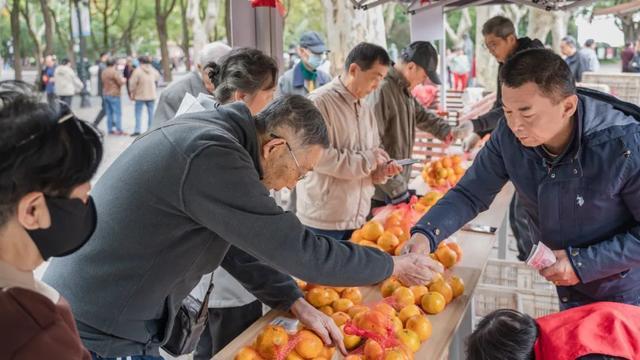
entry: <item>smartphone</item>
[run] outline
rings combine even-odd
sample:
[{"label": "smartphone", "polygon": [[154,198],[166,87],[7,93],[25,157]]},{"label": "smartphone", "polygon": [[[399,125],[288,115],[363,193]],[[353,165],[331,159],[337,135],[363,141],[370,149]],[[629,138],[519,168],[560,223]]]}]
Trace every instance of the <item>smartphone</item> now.
[{"label": "smartphone", "polygon": [[395,160],[395,161],[398,165],[403,166],[405,166],[415,164],[420,162],[421,161],[417,159],[413,159],[407,158],[409,159]]}]

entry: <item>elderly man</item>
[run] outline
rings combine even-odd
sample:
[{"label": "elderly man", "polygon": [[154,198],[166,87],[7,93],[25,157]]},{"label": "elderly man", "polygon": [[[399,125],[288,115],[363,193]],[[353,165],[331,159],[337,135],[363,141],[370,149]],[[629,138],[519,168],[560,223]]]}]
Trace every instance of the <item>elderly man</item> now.
[{"label": "elderly man", "polygon": [[[431,43],[424,41],[416,41],[401,51],[398,62],[390,67],[386,77],[380,86],[367,99],[367,103],[374,108],[379,136],[383,147],[392,159],[402,159],[411,157],[415,140],[416,128],[430,133],[437,138],[443,141],[451,140],[455,138],[464,138],[470,130],[459,131],[448,125],[447,121],[421,106],[411,94],[412,90],[418,85],[428,80],[433,84],[440,85],[440,80],[437,73],[438,55],[436,50]],[[408,187],[412,167],[407,166],[402,172],[389,180],[384,184],[376,185],[376,189],[372,203],[372,207],[382,206],[389,203],[394,204],[406,201],[410,198]]]},{"label": "elderly man", "polygon": [[168,120],[172,119],[175,115],[187,93],[196,97],[201,93],[209,94],[213,93],[215,87],[210,80],[208,74],[211,69],[206,68],[210,63],[212,67],[225,55],[232,49],[229,46],[221,42],[213,42],[205,46],[200,52],[196,60],[196,69],[188,74],[183,78],[173,83],[162,91],[153,118],[152,127],[158,127]]},{"label": "elderly man", "polygon": [[596,44],[594,39],[589,39],[585,41],[585,42],[583,47],[578,51],[587,59],[587,65],[585,71],[591,72],[595,72],[599,71],[600,67],[600,63],[596,51]]},{"label": "elderly man", "polygon": [[640,305],[640,123],[640,107],[596,91],[576,88],[572,72],[559,55],[545,49],[534,49],[518,53],[503,66],[501,72],[505,121],[501,121],[489,140],[461,181],[420,220],[407,247],[411,251],[429,251],[490,205],[496,195],[508,180],[513,183],[524,208],[523,214],[536,243],[542,242],[554,251],[556,262],[539,273],[556,285],[562,309],[600,301],[609,301]]},{"label": "elderly man", "polygon": [[316,233],[344,240],[348,240],[353,231],[364,224],[369,213],[375,185],[385,183],[388,176],[394,176],[402,170],[380,146],[380,139],[373,107],[364,101],[365,97],[375,90],[387,74],[391,61],[385,49],[374,44],[360,43],[350,51],[345,62],[344,72],[328,84],[314,92],[309,96],[321,112],[329,131],[330,145],[311,174],[297,185],[297,214],[303,224],[309,227]]},{"label": "elderly man", "polygon": [[285,72],[279,81],[278,90],[278,95],[289,95],[293,94],[306,95],[309,93],[331,81],[331,76],[323,71],[318,69],[324,62],[328,51],[323,40],[317,32],[306,32],[302,34],[297,51],[300,61],[291,69]]},{"label": "elderly man", "polygon": [[257,65],[266,67],[258,87],[242,91],[220,86],[239,101],[200,112],[181,115],[162,127],[146,133],[130,146],[105,173],[92,191],[100,221],[92,240],[77,253],[50,264],[44,278],[66,296],[74,312],[82,340],[96,359],[131,356],[137,360],[159,359],[159,347],[168,339],[180,304],[201,277],[221,265],[264,303],[274,308],[291,311],[328,344],[334,342],[344,352],[341,333],[332,320],[307,303],[291,275],[309,282],[340,286],[374,284],[394,274],[411,284],[429,281],[432,271],[443,269],[424,255],[392,257],[379,251],[315,235],[304,227],[294,215],[282,210],[269,195],[268,189],[292,188],[297,181],[315,168],[329,140],[322,116],[309,100],[296,95],[279,98],[264,109],[265,102],[273,95],[277,79],[276,63],[263,55]]}]

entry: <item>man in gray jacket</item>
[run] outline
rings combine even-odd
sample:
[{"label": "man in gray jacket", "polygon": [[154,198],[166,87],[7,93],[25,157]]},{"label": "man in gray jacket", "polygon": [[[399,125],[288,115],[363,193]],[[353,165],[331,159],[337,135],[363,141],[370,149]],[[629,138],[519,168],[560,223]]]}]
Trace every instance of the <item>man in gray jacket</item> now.
[{"label": "man in gray jacket", "polygon": [[[437,73],[438,55],[436,50],[431,43],[424,41],[416,41],[401,51],[399,62],[392,65],[386,77],[379,87],[367,98],[367,102],[374,107],[378,128],[382,146],[392,159],[402,159],[411,157],[415,140],[416,128],[430,133],[437,138],[443,141],[463,138],[469,134],[470,130],[455,128],[449,125],[446,120],[427,110],[412,96],[411,92],[415,86],[424,83],[427,79],[437,85],[441,83]],[[388,180],[385,184],[376,185],[376,189],[372,202],[372,207],[382,206],[390,203],[395,204],[409,200],[410,195],[408,188],[412,168],[408,165],[401,173]]]},{"label": "man in gray jacket", "polygon": [[214,42],[205,46],[200,52],[196,60],[196,65],[197,69],[189,73],[183,78],[173,83],[162,91],[153,118],[152,127],[158,127],[168,120],[172,119],[175,115],[187,93],[197,97],[200,93],[211,94],[215,88],[209,79],[208,73],[211,69],[204,68],[211,63],[216,63],[232,49],[229,46],[221,42]]},{"label": "man in gray jacket", "polygon": [[221,265],[264,303],[274,308],[292,311],[304,325],[315,331],[327,344],[334,343],[343,351],[342,335],[331,319],[308,304],[290,274],[308,282],[339,286],[373,285],[395,274],[409,285],[428,282],[433,271],[442,271],[442,267],[423,255],[393,257],[374,249],[315,235],[301,224],[295,215],[282,210],[269,195],[268,189],[291,188],[316,165],[329,140],[322,116],[309,100],[296,95],[278,98],[255,117],[244,103],[237,102],[210,110],[182,115],[168,123],[139,137],[111,166],[92,190],[99,219],[97,229],[88,243],[76,253],[51,263],[43,279],[60,291],[71,304],[84,345],[98,358],[129,356],[138,359],[154,359],[159,357],[159,348],[167,339],[182,301],[204,274],[211,272]]},{"label": "man in gray jacket", "polygon": [[285,72],[279,81],[278,88],[278,95],[293,95],[291,94],[305,95],[331,81],[331,76],[323,71],[317,68],[324,63],[328,50],[325,45],[319,34],[315,32],[304,32],[301,37],[299,46],[297,50],[300,60],[293,68]]}]

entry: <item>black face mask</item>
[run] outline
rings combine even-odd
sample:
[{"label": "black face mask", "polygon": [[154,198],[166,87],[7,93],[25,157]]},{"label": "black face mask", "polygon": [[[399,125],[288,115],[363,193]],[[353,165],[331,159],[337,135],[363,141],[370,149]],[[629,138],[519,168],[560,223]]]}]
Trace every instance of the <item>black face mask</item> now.
[{"label": "black face mask", "polygon": [[68,255],[80,249],[89,239],[94,232],[97,224],[97,215],[95,205],[92,198],[90,196],[86,204],[81,199],[72,199],[54,198],[46,196],[45,197],[51,220],[51,225],[48,229],[28,230],[27,231],[40,252],[42,257],[45,261],[52,257],[60,257]]}]

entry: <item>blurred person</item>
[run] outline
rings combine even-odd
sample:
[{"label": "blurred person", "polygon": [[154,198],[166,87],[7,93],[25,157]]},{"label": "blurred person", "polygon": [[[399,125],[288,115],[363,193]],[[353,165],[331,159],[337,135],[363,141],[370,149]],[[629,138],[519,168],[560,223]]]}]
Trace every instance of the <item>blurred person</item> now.
[{"label": "blurred person", "polygon": [[0,319],[0,359],[40,359],[59,360],[76,359],[89,360],[90,355],[81,342],[69,304],[57,290],[36,278],[34,270],[52,257],[64,257],[82,248],[92,234],[97,224],[95,206],[89,194],[91,188],[90,181],[99,166],[103,152],[100,134],[89,124],[75,117],[65,104],[56,102],[53,106],[43,102],[25,83],[10,81],[0,82],[0,152],[2,159],[0,166]]},{"label": "blurred person", "polygon": [[582,74],[586,71],[588,71],[588,63],[589,61],[585,54],[578,51],[577,43],[574,37],[570,36],[566,36],[561,40],[560,49],[561,53],[564,57],[571,70],[573,75],[577,82],[582,82]]},{"label": "blurred person", "polygon": [[56,100],[55,83],[56,80],[55,77],[56,64],[53,55],[47,55],[44,60],[44,66],[42,72],[42,82],[44,86],[44,91],[46,95],[48,103],[51,105],[54,105]]},{"label": "blurred person", "polygon": [[624,48],[621,54],[622,68],[622,72],[634,72],[630,64],[632,60],[635,55],[635,51],[634,44],[631,42],[627,42],[629,43],[626,43]]},{"label": "blurred person", "polygon": [[305,95],[309,93],[331,81],[330,75],[318,69],[325,61],[328,50],[319,34],[315,32],[305,32],[301,36],[297,51],[300,61],[289,70],[285,72],[279,80],[277,96],[294,94]]},{"label": "blurred person", "polygon": [[454,49],[453,55],[450,61],[450,67],[454,78],[454,82],[453,89],[459,91],[464,91],[466,88],[468,83],[470,70],[471,70],[471,65],[469,62],[467,55],[465,55],[461,46],[459,46]]},{"label": "blurred person", "polygon": [[109,58],[106,64],[106,68],[101,74],[103,89],[103,95],[106,109],[107,123],[107,128],[108,134],[119,135],[126,135],[122,129],[122,115],[121,92],[122,85],[125,85],[125,80],[116,68],[116,59]]},{"label": "blurred person", "polygon": [[596,51],[596,44],[593,39],[589,39],[585,41],[584,46],[578,51],[587,59],[586,60],[586,66],[585,71],[592,72],[596,72],[600,70],[600,65],[598,57]]},{"label": "blurred person", "polygon": [[105,52],[102,52],[98,60],[98,71],[97,78],[98,82],[97,87],[97,91],[98,95],[101,99],[101,108],[99,112],[93,122],[94,126],[99,126],[99,125],[106,114],[106,106],[103,94],[103,90],[102,73],[106,69],[107,65],[106,64],[109,58],[109,54]]},{"label": "blurred person", "polygon": [[221,42],[214,42],[208,44],[201,50],[196,58],[196,68],[179,80],[172,83],[162,91],[154,115],[152,127],[157,127],[174,117],[184,98],[187,93],[196,97],[201,93],[208,94],[212,94],[215,89],[208,76],[209,71],[217,71],[217,69],[204,69],[210,63],[214,68],[219,60],[231,50],[229,46]]},{"label": "blurred person", "polygon": [[319,109],[329,131],[330,146],[323,153],[313,171],[301,180],[296,187],[297,197],[296,214],[302,223],[318,235],[330,236],[340,240],[348,240],[352,232],[364,225],[369,214],[376,184],[384,184],[388,178],[401,172],[402,168],[393,161],[381,145],[376,119],[373,106],[363,100],[378,87],[388,73],[391,61],[385,49],[377,45],[366,43],[359,43],[349,52],[342,73],[331,82],[311,93],[309,97]]},{"label": "blurred person", "polygon": [[137,58],[134,60],[131,56],[127,56],[125,66],[123,70],[123,75],[126,80],[126,87],[128,96],[131,97],[130,84],[130,79],[133,74],[134,70],[139,66],[139,62]]},{"label": "blurred person", "polygon": [[70,107],[71,107],[72,99],[75,94],[82,90],[83,84],[72,68],[68,59],[65,58],[61,60],[60,65],[56,67],[54,74],[54,78],[57,79],[55,89],[56,96]]},{"label": "blurred person", "polygon": [[131,136],[138,136],[141,132],[141,120],[143,107],[147,107],[147,112],[148,122],[147,129],[151,129],[151,125],[153,117],[154,103],[157,96],[157,83],[161,77],[160,73],[156,69],[151,66],[151,59],[147,56],[141,56],[138,60],[140,65],[134,70],[129,82],[131,99],[135,101],[135,129]]},{"label": "blurred person", "polygon": [[640,72],[640,37],[636,42],[635,49],[635,53],[629,65],[633,72]]}]

